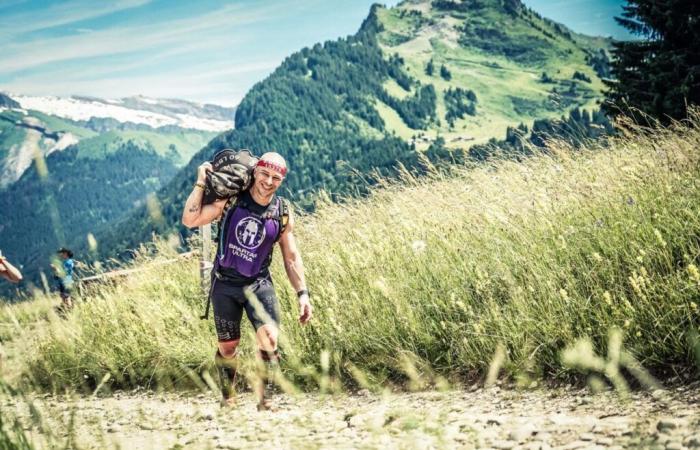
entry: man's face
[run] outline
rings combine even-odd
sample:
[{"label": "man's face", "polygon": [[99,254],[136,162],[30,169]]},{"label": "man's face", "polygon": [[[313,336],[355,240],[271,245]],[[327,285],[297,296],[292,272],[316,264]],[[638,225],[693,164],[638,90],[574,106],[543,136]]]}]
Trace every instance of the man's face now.
[{"label": "man's face", "polygon": [[256,167],[254,174],[254,182],[253,189],[255,189],[259,195],[266,197],[272,195],[279,187],[284,179],[284,176],[274,169],[267,167]]},{"label": "man's face", "polygon": [[65,252],[61,252],[60,251],[59,256],[62,260],[64,260],[68,259],[68,254]]}]

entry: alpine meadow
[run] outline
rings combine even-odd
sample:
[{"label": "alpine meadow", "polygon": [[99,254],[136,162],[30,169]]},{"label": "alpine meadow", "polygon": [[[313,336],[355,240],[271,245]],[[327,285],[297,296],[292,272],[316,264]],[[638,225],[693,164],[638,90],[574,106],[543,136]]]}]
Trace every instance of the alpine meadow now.
[{"label": "alpine meadow", "polygon": [[[370,5],[357,33],[296,50],[249,89],[235,108],[137,96],[113,100],[79,95],[68,99],[0,94],[0,167],[7,175],[0,189],[2,265],[17,259],[26,279],[14,285],[5,264],[0,280],[13,296],[0,303],[0,449],[71,448],[444,449],[700,448],[700,125],[698,44],[685,24],[700,21],[700,9],[689,1],[621,0],[618,23],[632,32],[628,41],[578,33],[517,0],[403,0],[392,6]],[[227,168],[217,160],[222,149],[247,149],[256,156],[246,176],[236,173],[236,195],[206,200],[218,188],[211,174]],[[259,235],[276,248],[252,283],[243,268],[224,265],[236,242],[252,243]],[[75,288],[66,293],[61,270],[55,270],[61,295],[51,290],[43,268],[57,247],[61,258],[76,256]],[[141,117],[138,123],[29,108],[58,104]],[[224,316],[218,284],[242,291],[227,298],[248,316],[240,326]],[[257,200],[270,184],[284,199],[273,209]],[[255,258],[261,247],[242,245],[241,258]],[[260,7],[243,2],[253,18]],[[260,215],[263,231],[248,225]],[[603,1],[589,0],[592,16]],[[57,144],[69,134],[75,143]],[[278,305],[260,312],[272,298]],[[266,283],[273,293],[257,294]],[[15,240],[7,232],[22,229]]]}]

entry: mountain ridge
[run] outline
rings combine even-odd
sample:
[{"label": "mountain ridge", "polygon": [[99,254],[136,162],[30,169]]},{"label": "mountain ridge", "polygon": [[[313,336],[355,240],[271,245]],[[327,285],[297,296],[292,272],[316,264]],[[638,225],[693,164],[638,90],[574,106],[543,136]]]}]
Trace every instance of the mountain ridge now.
[{"label": "mountain ridge", "polygon": [[[287,158],[290,169],[281,193],[290,197],[303,207],[312,207],[314,193],[323,190],[344,195],[359,188],[353,182],[355,172],[371,171],[390,176],[397,164],[419,171],[421,154],[430,157],[441,153],[435,144],[444,142],[449,148],[469,150],[465,147],[505,136],[509,127],[533,123],[538,119],[557,119],[578,106],[593,108],[602,97],[602,81],[586,59],[602,50],[593,45],[575,50],[576,42],[585,38],[553,35],[559,25],[561,34],[572,33],[560,25],[549,24],[519,2],[514,14],[526,15],[528,21],[537,23],[542,30],[525,30],[542,35],[540,45],[552,45],[553,59],[549,65],[531,64],[522,82],[530,97],[520,94],[517,86],[499,97],[476,90],[476,115],[461,114],[468,106],[470,82],[492,74],[467,71],[447,60],[446,70],[453,73],[451,81],[441,74],[425,75],[427,57],[400,53],[413,39],[392,40],[397,27],[411,27],[421,20],[416,13],[402,12],[409,5],[453,7],[456,2],[422,2],[402,2],[391,10],[375,4],[355,35],[307,47],[287,57],[268,77],[254,85],[237,107],[234,130],[217,136],[190,161],[158,195],[162,205],[162,221],[152,222],[148,209],[142,208],[119,226],[123,233],[112,232],[101,236],[104,250],[129,248],[149,239],[152,233],[187,232],[179,223],[180,210],[194,178],[196,166],[222,148],[249,148],[258,153],[274,149]],[[514,73],[523,78],[520,68],[505,56],[466,46],[455,50],[469,53],[485,71]],[[523,28],[526,18],[509,16],[501,1],[469,1],[500,21],[517,20]],[[444,97],[448,90],[460,99],[454,113],[459,116],[452,126],[446,123],[447,107]],[[428,56],[445,55],[446,44],[424,40]],[[495,80],[508,88],[510,79],[502,74]],[[455,16],[453,10],[440,10],[435,14]],[[467,135],[472,129],[484,133],[476,138]],[[584,80],[573,78],[577,71]],[[458,87],[465,92],[454,94]],[[410,128],[407,121],[418,127]]]},{"label": "mountain ridge", "polygon": [[[185,150],[188,140],[201,148],[206,142],[194,142],[190,137],[200,134],[208,140],[215,132],[232,128],[234,108],[221,107],[217,105],[202,105],[184,100],[164,99],[151,99],[147,97],[129,97],[117,100],[101,99],[94,97],[76,97],[66,98],[50,96],[42,97],[0,93],[0,127],[3,134],[0,134],[0,190],[18,180],[38,153],[46,157],[54,151],[60,151],[85,139],[90,139],[111,132],[138,140],[142,143],[162,141],[159,136],[181,134],[184,139],[173,138],[171,142],[179,148],[177,156],[170,154],[177,166],[186,163],[192,155],[194,149]],[[87,141],[79,155],[83,157],[98,156],[105,151],[90,152],[84,149],[91,146]],[[168,152],[168,144],[154,146],[163,155]],[[117,148],[117,144],[108,147]]]},{"label": "mountain ridge", "polygon": [[205,131],[221,132],[231,128],[235,108],[230,108],[209,104],[202,105],[197,103],[183,100],[163,99],[155,99],[141,96],[127,97],[120,99],[102,99],[97,97],[85,96],[60,97],[54,96],[35,96],[15,94],[4,94],[26,110],[35,110],[47,114],[76,121],[87,121],[93,118],[111,118],[124,123],[144,124],[154,128],[170,125],[174,125],[186,129],[193,129]]}]

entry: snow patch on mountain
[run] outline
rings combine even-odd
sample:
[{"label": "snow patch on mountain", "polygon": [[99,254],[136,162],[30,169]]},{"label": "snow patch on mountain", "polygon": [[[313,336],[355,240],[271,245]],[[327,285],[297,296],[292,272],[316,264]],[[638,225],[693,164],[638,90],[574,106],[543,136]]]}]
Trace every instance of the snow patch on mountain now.
[{"label": "snow patch on mountain", "polygon": [[65,149],[71,145],[77,144],[79,141],[78,137],[69,132],[65,132],[67,133],[62,134],[58,141],[47,151],[47,155],[55,151],[59,151]]},{"label": "snow patch on mountain", "polygon": [[16,144],[10,147],[6,157],[4,166],[0,168],[0,188],[4,188],[19,179],[24,172],[31,164],[35,157],[39,156],[43,153],[39,144],[42,138],[42,134],[35,130],[29,128],[26,132],[26,139],[20,144]]},{"label": "snow patch on mountain", "polygon": [[29,127],[24,127],[25,137],[24,141],[20,144],[12,145],[8,150],[4,158],[0,163],[0,189],[5,188],[19,179],[35,160],[39,158],[44,158],[54,152],[64,150],[70,146],[78,143],[80,138],[69,132],[55,133],[59,136],[57,140],[53,137],[53,134],[46,134],[41,131],[44,123],[33,117],[24,117],[21,122]]},{"label": "snow patch on mountain", "polygon": [[[156,108],[132,108],[124,106],[124,100],[106,100],[86,97],[72,98],[65,98],[49,96],[10,95],[24,109],[34,110],[56,116],[78,121],[88,121],[91,117],[102,118],[112,118],[120,122],[128,122],[148,125],[154,128],[171,125],[185,128],[216,132],[220,132],[233,128],[233,116],[227,121],[202,115],[184,114],[169,114],[167,108],[161,108],[159,113],[152,110]],[[140,106],[151,104],[155,106],[159,104],[157,100],[138,97]]]}]

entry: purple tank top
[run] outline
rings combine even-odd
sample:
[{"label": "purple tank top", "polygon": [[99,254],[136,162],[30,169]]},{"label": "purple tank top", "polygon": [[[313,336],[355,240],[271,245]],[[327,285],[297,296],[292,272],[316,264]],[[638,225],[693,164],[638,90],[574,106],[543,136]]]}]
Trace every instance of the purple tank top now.
[{"label": "purple tank top", "polygon": [[[279,232],[280,224],[275,215],[265,212],[257,213],[240,204],[229,214],[224,224],[225,230],[222,234],[218,256],[218,265],[224,268],[233,269],[244,277],[255,277],[266,268]],[[269,210],[279,207],[279,199],[275,197]]]}]

